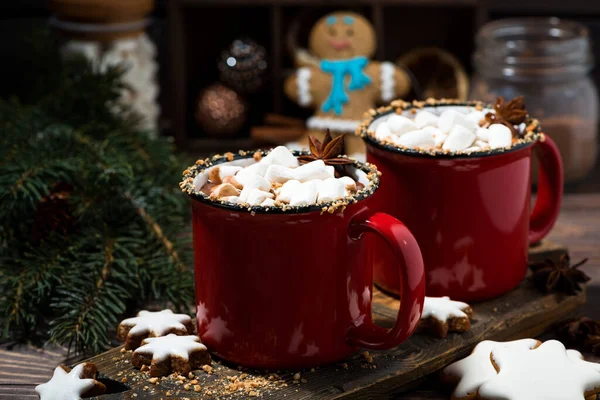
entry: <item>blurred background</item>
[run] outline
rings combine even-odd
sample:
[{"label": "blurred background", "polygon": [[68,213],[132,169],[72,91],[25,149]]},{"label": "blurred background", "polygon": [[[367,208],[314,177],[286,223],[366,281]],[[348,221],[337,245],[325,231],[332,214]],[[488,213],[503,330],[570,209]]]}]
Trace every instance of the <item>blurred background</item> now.
[{"label": "blurred background", "polygon": [[585,192],[600,191],[600,169],[596,161],[598,142],[598,102],[596,90],[600,73],[593,63],[600,53],[600,13],[600,2],[581,0],[562,1],[556,0],[366,0],[355,1],[283,0],[88,0],[21,0],[1,2],[0,41],[4,72],[0,78],[0,96],[7,97],[22,89],[14,78],[24,73],[20,64],[13,61],[27,56],[22,40],[38,29],[49,29],[56,38],[56,46],[63,56],[79,52],[104,66],[122,63],[128,67],[125,77],[129,89],[121,98],[144,116],[146,126],[161,135],[173,137],[178,149],[197,155],[252,148],[287,142],[302,134],[304,121],[312,112],[286,97],[283,84],[296,68],[314,63],[308,40],[311,27],[322,16],[337,10],[353,11],[366,17],[373,26],[377,38],[375,60],[392,62],[410,74],[413,85],[406,99],[433,97],[453,97],[493,102],[498,94],[508,98],[525,94],[528,111],[542,121],[542,126],[559,144],[565,163],[568,191]]}]

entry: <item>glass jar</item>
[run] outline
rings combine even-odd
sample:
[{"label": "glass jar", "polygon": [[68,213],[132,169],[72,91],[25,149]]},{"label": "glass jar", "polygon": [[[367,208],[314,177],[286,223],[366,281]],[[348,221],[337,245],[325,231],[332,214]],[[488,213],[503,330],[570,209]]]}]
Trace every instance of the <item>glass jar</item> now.
[{"label": "glass jar", "polygon": [[50,24],[60,35],[60,53],[65,58],[74,55],[83,55],[102,71],[110,67],[117,66],[123,69],[122,79],[124,86],[121,93],[120,102],[129,106],[141,118],[140,122],[142,127],[148,130],[149,135],[156,136],[160,111],[158,100],[159,85],[157,77],[158,63],[156,59],[156,46],[145,32],[149,22],[147,16],[152,10],[155,3],[151,0],[132,0],[125,2],[118,0],[51,0],[50,5],[55,14],[50,20]]},{"label": "glass jar", "polygon": [[525,96],[526,107],[530,114],[540,120],[544,132],[551,136],[559,147],[563,160],[566,181],[574,181],[582,178],[591,170],[595,163],[597,151],[598,97],[596,87],[588,75],[593,65],[588,30],[580,24],[555,18],[523,18],[494,21],[484,26],[478,33],[476,39],[476,50],[473,57],[475,69],[470,98],[492,103],[499,95],[508,100],[521,95]]}]

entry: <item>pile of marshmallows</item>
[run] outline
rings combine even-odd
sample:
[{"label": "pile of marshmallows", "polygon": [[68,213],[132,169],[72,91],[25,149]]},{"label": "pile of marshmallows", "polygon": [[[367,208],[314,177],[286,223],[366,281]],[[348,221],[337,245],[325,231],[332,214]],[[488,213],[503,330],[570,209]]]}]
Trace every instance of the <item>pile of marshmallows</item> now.
[{"label": "pile of marshmallows", "polygon": [[334,166],[328,166],[320,159],[300,166],[296,157],[285,147],[279,146],[274,149],[267,155],[254,164],[244,167],[229,165],[217,165],[209,170],[209,181],[212,187],[209,195],[212,200],[220,200],[235,204],[241,204],[267,206],[277,206],[276,202],[293,206],[303,206],[333,201],[347,196],[357,190],[357,184],[352,178],[348,177],[335,178]]},{"label": "pile of marshmallows", "polygon": [[[500,124],[494,124],[487,126],[484,115],[495,110],[479,110],[463,107],[464,108],[447,109],[438,115],[426,110],[418,110],[413,119],[402,115],[394,114],[386,120],[382,120],[375,128],[375,137],[381,141],[393,144],[397,146],[413,149],[440,149],[447,152],[471,152],[510,147],[512,143],[512,132],[507,126]],[[519,131],[523,132],[526,128],[523,122],[520,126],[514,127]]]}]

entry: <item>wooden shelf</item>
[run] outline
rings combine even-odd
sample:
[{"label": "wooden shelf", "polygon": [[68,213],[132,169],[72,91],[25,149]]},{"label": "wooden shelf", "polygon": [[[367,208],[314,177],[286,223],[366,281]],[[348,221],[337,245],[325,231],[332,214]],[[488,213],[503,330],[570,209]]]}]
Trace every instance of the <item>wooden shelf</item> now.
[{"label": "wooden shelf", "polygon": [[475,6],[479,0],[329,0],[325,2],[322,0],[170,0],[179,2],[182,4],[189,5],[208,6],[212,5],[219,6],[249,6],[253,5],[274,6],[322,6],[367,5],[407,6],[417,6],[421,7],[426,6],[459,7],[470,6]]},{"label": "wooden shelf", "polygon": [[[265,47],[268,55],[269,77],[265,92],[249,101],[255,114],[250,124],[260,124],[260,113],[269,112],[304,117],[308,114],[283,97],[284,73],[294,66],[286,48],[286,35],[292,21],[312,9],[324,12],[338,8],[349,9],[362,13],[372,21],[379,41],[375,60],[392,60],[414,47],[427,46],[437,46],[446,48],[458,54],[465,64],[469,63],[470,44],[477,28],[486,19],[485,4],[490,0],[171,0],[166,4],[168,14],[170,62],[169,66],[171,98],[168,107],[176,144],[181,150],[188,150],[191,142],[202,150],[217,152],[231,144],[244,148],[250,143],[219,141],[197,137],[201,134],[192,116],[194,96],[204,87],[218,79],[216,67],[211,69],[210,64],[214,65],[221,51],[235,35],[247,35]],[[419,35],[408,37],[403,33],[421,31]],[[448,8],[456,10],[448,14]],[[400,40],[384,40],[396,37]],[[304,37],[304,32],[298,37]]]}]

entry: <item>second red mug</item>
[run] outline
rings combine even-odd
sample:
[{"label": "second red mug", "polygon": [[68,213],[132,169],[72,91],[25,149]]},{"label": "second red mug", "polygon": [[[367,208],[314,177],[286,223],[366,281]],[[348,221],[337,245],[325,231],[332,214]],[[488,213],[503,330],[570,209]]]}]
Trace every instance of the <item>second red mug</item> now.
[{"label": "second red mug", "polygon": [[[422,257],[416,241],[407,228],[397,219],[373,209],[373,200],[377,193],[364,195],[341,211],[326,213],[317,205],[289,210],[273,209],[267,211],[262,207],[245,208],[211,201],[196,190],[192,180],[207,174],[210,167],[228,161],[214,158],[207,164],[190,167],[181,185],[192,197],[196,297],[198,333],[211,352],[224,359],[244,366],[275,369],[309,367],[339,361],[360,348],[375,349],[393,348],[408,338],[417,327],[423,307],[425,283]],[[388,249],[396,260],[390,268],[402,283],[401,304],[394,327],[388,331],[377,326],[371,320],[372,285],[371,254],[361,237],[365,234],[378,237],[372,239]],[[374,168],[355,163],[364,178]],[[232,161],[248,164],[253,161],[249,155]],[[377,189],[379,181],[375,173],[371,193]]]},{"label": "second red mug", "polygon": [[[562,164],[557,147],[549,137],[544,135],[536,142],[515,145],[509,150],[474,156],[444,154],[433,155],[383,144],[366,134],[367,124],[362,127],[367,149],[367,161],[376,165],[382,173],[381,183],[375,207],[403,221],[415,236],[422,251],[426,273],[426,295],[431,296],[449,296],[455,300],[476,301],[492,298],[507,292],[519,284],[526,274],[529,244],[539,241],[549,232],[558,215],[562,196],[563,177]],[[374,241],[374,282],[387,292],[399,293],[400,283],[394,273],[395,261],[387,249]],[[531,158],[535,148],[540,163],[537,197],[534,209],[530,212],[531,194]],[[389,109],[378,113],[368,120],[368,124],[398,110]],[[449,107],[457,104],[439,104],[435,107]],[[413,107],[406,104],[406,111]]]}]

